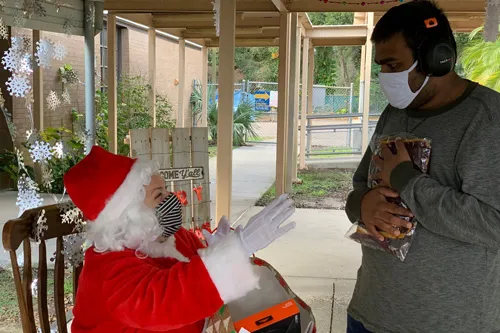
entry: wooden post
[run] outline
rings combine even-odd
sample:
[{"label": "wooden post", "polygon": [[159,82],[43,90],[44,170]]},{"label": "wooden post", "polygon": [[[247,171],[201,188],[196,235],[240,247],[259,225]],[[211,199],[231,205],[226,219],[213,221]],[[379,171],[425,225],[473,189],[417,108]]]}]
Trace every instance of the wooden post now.
[{"label": "wooden post", "polygon": [[205,45],[202,50],[202,83],[201,81],[202,87],[202,102],[201,123],[201,127],[207,127],[207,122],[208,100],[208,49]]},{"label": "wooden post", "polygon": [[184,101],[185,79],[185,39],[181,38],[179,41],[179,69],[178,82],[179,80],[178,87],[178,101],[177,122],[177,127],[185,127],[184,106]]},{"label": "wooden post", "polygon": [[301,32],[300,21],[297,21],[296,38],[296,46],[295,50],[296,54],[295,69],[295,81],[293,82],[295,90],[294,99],[294,116],[293,135],[292,139],[293,143],[291,170],[292,183],[298,182],[297,170],[298,168],[298,130],[299,108],[300,82],[300,75],[301,43]]},{"label": "wooden post", "polygon": [[288,194],[292,192],[292,186],[293,178],[292,169],[294,158],[293,159],[294,146],[294,134],[296,131],[296,123],[295,118],[297,105],[296,104],[297,86],[296,86],[298,74],[296,70],[297,68],[297,47],[298,49],[297,31],[298,13],[291,13],[291,20],[290,45],[290,56],[289,79],[290,89],[288,99],[288,106],[287,123],[286,150],[285,154],[286,158],[285,185],[285,190]]},{"label": "wooden post", "polygon": [[[40,66],[34,66],[33,71],[33,97],[34,101],[33,106],[33,114],[34,128],[40,131],[44,131],[44,112],[43,108],[44,104],[43,91],[43,68]],[[33,45],[34,45],[41,40],[41,31],[37,30],[32,30],[33,41]],[[36,52],[36,47],[34,47],[32,52]],[[13,112],[10,109],[9,112]]]},{"label": "wooden post", "polygon": [[365,50],[364,83],[363,113],[362,124],[362,153],[364,154],[368,146],[369,142],[369,120],[370,98],[371,76],[373,45],[370,39],[373,30],[374,20],[374,13],[367,13],[367,38]]},{"label": "wooden post", "polygon": [[236,0],[221,0],[220,13],[220,20],[221,24],[220,29],[219,48],[220,64],[219,73],[220,77],[219,92],[217,140],[217,162],[216,185],[216,226],[222,216],[226,215],[230,219],[231,207],[232,185],[232,154],[233,132],[233,114],[234,92],[234,71],[235,37]]},{"label": "wooden post", "polygon": [[289,84],[288,80],[289,72],[289,60],[290,38],[290,29],[291,13],[280,13],[280,27],[279,50],[278,88],[278,104],[277,127],[277,145],[276,168],[276,195],[278,196],[285,193],[285,180],[286,142],[287,142],[286,131],[288,119],[288,100]]},{"label": "wooden post", "polygon": [[309,80],[308,76],[309,72],[309,55],[310,51],[309,46],[309,37],[305,37],[303,40],[302,53],[302,77],[301,81],[302,87],[301,115],[300,124],[300,158],[299,165],[300,169],[305,169],[306,165],[305,164],[306,140],[307,112],[308,101],[312,96],[309,95]]},{"label": "wooden post", "polygon": [[[149,77],[149,81],[151,88],[149,92],[150,113],[152,118],[152,127],[156,127],[156,32],[155,28],[148,28],[148,61]],[[109,46],[108,51],[109,53]]]},{"label": "wooden post", "polygon": [[116,57],[116,16],[110,13],[107,17],[107,25],[108,57],[107,89],[108,97],[108,148],[110,152],[116,154],[118,150],[117,127],[117,74],[116,70],[117,66]]}]

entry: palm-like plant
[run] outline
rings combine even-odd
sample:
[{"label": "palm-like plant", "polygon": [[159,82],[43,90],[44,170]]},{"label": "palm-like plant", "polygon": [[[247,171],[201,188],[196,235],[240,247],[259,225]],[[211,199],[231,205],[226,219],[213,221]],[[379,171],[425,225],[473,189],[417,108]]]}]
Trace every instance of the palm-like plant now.
[{"label": "palm-like plant", "polygon": [[470,79],[478,82],[483,85],[500,92],[500,38],[495,42],[486,42],[478,36],[479,32],[483,31],[484,27],[479,27],[470,34],[470,43],[464,50],[461,57],[461,61],[463,65],[466,76]]},{"label": "palm-like plant", "polygon": [[[193,90],[190,99],[191,108],[193,121],[193,125],[195,125],[201,120],[202,114],[202,84],[198,83],[194,83]],[[207,94],[209,102],[211,101],[215,103],[216,87],[215,85],[207,85]]]},{"label": "palm-like plant", "polygon": [[[254,110],[252,105],[243,101],[238,106],[235,112],[233,112],[233,146],[240,146],[244,145],[247,139],[258,137],[253,126],[258,113]],[[218,105],[214,103],[209,106],[208,113],[208,124],[210,137],[215,142],[217,142]]]}]

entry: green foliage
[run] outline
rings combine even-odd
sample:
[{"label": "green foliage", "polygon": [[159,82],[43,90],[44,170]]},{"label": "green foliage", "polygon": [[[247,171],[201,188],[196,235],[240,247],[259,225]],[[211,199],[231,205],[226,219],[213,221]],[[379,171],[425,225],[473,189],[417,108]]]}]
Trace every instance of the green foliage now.
[{"label": "green foliage", "polygon": [[[148,128],[151,126],[151,118],[149,104],[149,92],[151,87],[141,76],[129,76],[123,75],[117,86],[117,126],[118,148],[118,154],[123,155],[129,155],[130,149],[129,145],[125,144],[124,140],[129,133],[129,129]],[[108,98],[107,93],[98,91],[96,94],[96,142],[100,146],[108,150]],[[165,95],[156,94],[156,114],[157,120],[156,127],[165,128],[171,128],[175,126],[175,122],[173,118],[173,107]],[[83,123],[83,115],[73,111],[74,126],[81,130],[84,128]]]},{"label": "green foliage", "polygon": [[[191,110],[194,124],[198,124],[201,120],[202,114],[202,83],[197,83],[193,86],[193,90],[190,99]],[[215,101],[216,90],[216,86],[210,84],[207,88],[207,92],[208,100]]]},{"label": "green foliage", "polygon": [[[0,173],[6,173],[13,182],[15,191],[17,187],[18,180],[20,173],[18,161],[16,153],[6,150],[2,153],[0,153]],[[33,180],[35,175],[34,170],[31,166],[26,166],[29,175]]]},{"label": "green foliage", "polygon": [[245,80],[265,82],[277,82],[278,74],[279,59],[272,56],[278,53],[278,47],[254,47],[252,48],[236,48],[235,53],[235,66],[245,75]]},{"label": "green foliage", "polygon": [[[246,102],[241,102],[238,106],[235,112],[233,112],[233,146],[240,146],[244,145],[247,139],[256,138],[257,135],[253,127],[256,118],[258,117],[259,113],[254,110],[252,105]],[[208,125],[210,138],[215,144],[217,141],[218,106],[215,102],[208,107]]]},{"label": "green foliage", "polygon": [[464,49],[461,58],[461,62],[463,66],[465,76],[470,79],[497,91],[500,92],[500,38],[495,42],[485,42],[479,32],[482,32],[484,28],[480,27],[472,32],[469,38],[469,42]]}]

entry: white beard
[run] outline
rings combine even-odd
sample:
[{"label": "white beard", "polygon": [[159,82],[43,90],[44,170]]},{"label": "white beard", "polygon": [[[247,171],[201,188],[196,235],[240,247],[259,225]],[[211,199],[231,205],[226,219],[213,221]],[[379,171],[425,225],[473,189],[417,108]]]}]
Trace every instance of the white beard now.
[{"label": "white beard", "polygon": [[144,258],[148,257],[155,258],[161,258],[170,257],[183,262],[190,261],[176,249],[175,240],[175,235],[165,239],[161,238],[162,230],[158,222],[156,215],[155,210],[148,207],[142,202],[139,203],[129,206],[118,219],[111,221],[106,221],[100,224],[89,222],[88,238],[93,241],[96,251],[100,252],[113,251],[121,251],[126,248],[135,250],[138,257]]}]

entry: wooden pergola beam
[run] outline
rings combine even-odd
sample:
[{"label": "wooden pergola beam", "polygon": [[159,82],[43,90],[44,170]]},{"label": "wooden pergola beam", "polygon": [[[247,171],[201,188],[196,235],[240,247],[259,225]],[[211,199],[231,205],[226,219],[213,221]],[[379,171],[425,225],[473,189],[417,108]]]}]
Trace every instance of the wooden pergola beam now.
[{"label": "wooden pergola beam", "polygon": [[[279,38],[279,28],[237,28],[236,31],[236,38],[258,39],[261,38]],[[183,37],[187,39],[191,39],[216,38],[216,34],[215,29],[188,29],[181,31],[179,31],[164,29],[165,32],[175,35],[178,35],[180,32],[180,37]]]},{"label": "wooden pergola beam", "polygon": [[[235,47],[270,47],[279,45],[279,38],[259,38],[255,39],[241,38],[237,38],[235,41]],[[205,39],[204,45],[207,47],[219,47],[219,41],[217,37],[213,39]]]},{"label": "wooden pergola beam", "polygon": [[328,26],[324,26],[313,26],[312,30],[307,31],[306,36],[307,36],[313,39],[318,39],[341,38],[358,38],[362,37],[366,38],[367,34],[367,25],[346,25]]},{"label": "wooden pergola beam", "polygon": [[[381,5],[378,3],[370,3],[368,0],[366,6],[361,6],[357,4],[324,3],[323,1],[299,0],[287,3],[287,7],[290,12],[377,12],[385,12],[390,8],[401,4],[400,2],[388,3]],[[484,12],[485,4],[484,0],[437,0],[438,5],[446,12]]]},{"label": "wooden pergola beam", "polygon": [[[167,28],[213,28],[214,22],[213,14],[155,14],[153,17],[153,26],[158,29]],[[279,17],[254,17],[246,15],[243,13],[238,13],[236,19],[236,28],[259,27],[279,27]]]},{"label": "wooden pergola beam", "polygon": [[284,12],[285,14],[288,10],[286,5],[283,0],[270,0],[279,12]]},{"label": "wooden pergola beam", "polygon": [[[203,0],[192,0],[188,1],[182,0],[105,0],[104,9],[109,11],[113,11],[115,14],[131,12],[136,13],[149,13],[153,12],[162,13],[185,13],[189,12],[204,13],[213,13],[213,6],[211,1]],[[269,0],[238,0],[236,3],[236,12],[268,12],[277,11],[276,6]]]}]

